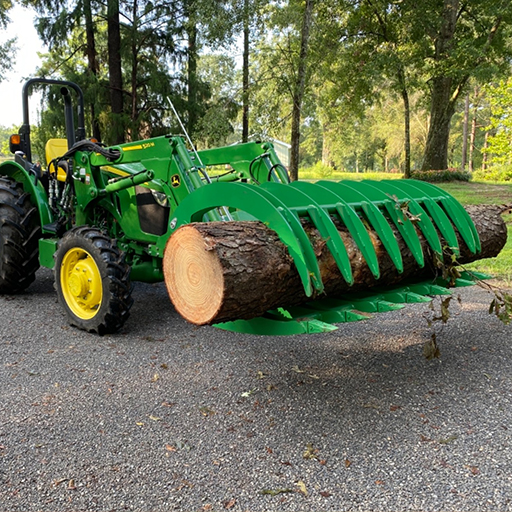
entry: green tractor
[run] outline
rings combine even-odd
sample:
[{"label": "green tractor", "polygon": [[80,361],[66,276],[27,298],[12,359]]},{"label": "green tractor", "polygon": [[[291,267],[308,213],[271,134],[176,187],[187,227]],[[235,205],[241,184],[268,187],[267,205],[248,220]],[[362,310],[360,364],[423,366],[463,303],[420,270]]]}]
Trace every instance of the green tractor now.
[{"label": "green tractor", "polygon": [[[79,86],[67,81],[34,78],[26,82],[23,88],[23,124],[18,134],[11,136],[10,147],[15,159],[0,164],[0,294],[11,294],[25,290],[33,281],[40,265],[54,270],[57,296],[73,326],[100,334],[118,332],[130,315],[132,281],[155,282],[164,281],[163,262],[167,244],[180,227],[196,222],[220,222],[259,221],[275,233],[293,260],[305,297],[320,297],[324,285],[315,252],[304,226],[306,221],[312,224],[325,242],[344,280],[350,285],[353,281],[353,269],[338,228],[341,224],[351,235],[375,279],[379,280],[379,263],[368,229],[375,233],[399,273],[403,270],[402,256],[397,239],[397,232],[420,267],[426,263],[420,240],[425,239],[431,251],[442,257],[444,240],[457,253],[459,235],[472,253],[480,251],[479,238],[473,222],[462,206],[448,194],[429,184],[410,180],[352,183],[291,183],[286,168],[281,164],[271,142],[253,142],[201,151],[190,150],[182,136],[165,136],[108,147],[85,137],[83,94]],[[49,139],[46,145],[46,166],[32,161],[28,100],[31,87],[37,84],[61,87],[66,125],[66,139]],[[280,308],[259,323],[234,319],[226,328],[256,332],[278,333],[299,332],[292,324],[310,331],[326,323],[318,313],[305,321],[304,309],[300,310],[299,319]],[[406,203],[416,222],[400,214],[398,203]],[[347,310],[341,303],[331,305],[330,310],[339,313]],[[339,314],[334,321],[343,321]]]}]

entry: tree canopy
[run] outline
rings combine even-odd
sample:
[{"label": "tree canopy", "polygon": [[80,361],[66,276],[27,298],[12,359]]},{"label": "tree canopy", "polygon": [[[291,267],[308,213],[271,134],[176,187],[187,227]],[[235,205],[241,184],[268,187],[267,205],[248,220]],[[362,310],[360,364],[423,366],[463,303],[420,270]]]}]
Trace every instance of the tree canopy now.
[{"label": "tree canopy", "polygon": [[[16,41],[15,39],[10,39],[0,44],[0,82],[5,78],[5,72],[9,71],[12,67],[12,56],[14,53]],[[12,0],[0,0],[0,29],[4,29],[9,21],[8,12],[12,5]]]},{"label": "tree canopy", "polygon": [[[182,130],[169,111],[172,102],[195,143],[203,147],[262,137],[291,142],[290,174],[296,179],[299,167],[322,161],[325,166],[354,171],[400,169],[407,177],[412,169],[443,169],[468,162],[462,139],[470,140],[470,168],[480,164],[485,155],[498,150],[497,141],[512,129],[498,119],[495,101],[507,102],[506,94],[496,94],[510,76],[512,51],[512,4],[507,0],[427,0],[420,2],[409,0],[286,0],[266,3],[261,0],[164,0],[156,3],[137,0],[71,0],[59,3],[48,0],[24,0],[37,12],[37,29],[48,50],[37,73],[78,82],[85,92],[88,133],[107,143],[129,141]],[[47,96],[39,131],[41,138],[62,131],[62,116],[53,96]],[[0,0],[0,24],[6,24],[11,0]],[[0,80],[9,60],[0,60]],[[0,56],[14,43],[0,46]]]}]

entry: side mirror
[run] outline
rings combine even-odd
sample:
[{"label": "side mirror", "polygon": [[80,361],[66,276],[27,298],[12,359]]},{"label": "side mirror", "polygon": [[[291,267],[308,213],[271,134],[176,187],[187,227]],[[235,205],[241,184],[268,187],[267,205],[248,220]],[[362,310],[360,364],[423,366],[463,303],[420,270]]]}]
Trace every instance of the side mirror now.
[{"label": "side mirror", "polygon": [[16,153],[16,151],[20,151],[22,150],[21,145],[21,138],[20,134],[15,134],[10,136],[9,143],[9,147],[12,154]]}]

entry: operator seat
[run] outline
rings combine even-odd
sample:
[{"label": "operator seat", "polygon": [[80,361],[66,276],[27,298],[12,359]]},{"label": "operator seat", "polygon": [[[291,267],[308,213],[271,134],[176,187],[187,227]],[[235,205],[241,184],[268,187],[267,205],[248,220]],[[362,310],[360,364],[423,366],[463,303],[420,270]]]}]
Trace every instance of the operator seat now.
[{"label": "operator seat", "polygon": [[[55,173],[55,163],[52,164],[52,161],[57,158],[60,157],[66,153],[68,149],[68,143],[66,139],[60,139],[54,138],[48,140],[45,147],[46,160],[48,167],[49,173]],[[66,162],[63,161],[59,163],[57,171],[57,180],[61,182],[65,182],[67,174],[66,169]]]}]

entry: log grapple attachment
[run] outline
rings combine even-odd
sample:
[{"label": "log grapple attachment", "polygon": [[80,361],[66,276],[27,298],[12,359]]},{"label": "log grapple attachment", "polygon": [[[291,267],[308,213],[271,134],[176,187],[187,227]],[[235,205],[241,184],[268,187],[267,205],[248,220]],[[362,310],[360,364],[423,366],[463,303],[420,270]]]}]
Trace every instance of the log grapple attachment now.
[{"label": "log grapple attachment", "polygon": [[[201,221],[206,212],[224,206],[235,220],[257,219],[275,232],[286,246],[299,274],[306,300],[299,306],[274,309],[255,319],[240,319],[216,324],[224,329],[262,334],[284,334],[333,330],[332,324],[363,319],[370,313],[400,308],[404,303],[429,301],[428,296],[449,294],[447,281],[433,275],[425,281],[424,266],[435,261],[442,263],[444,259],[459,258],[461,242],[471,254],[477,255],[481,248],[478,234],[470,215],[452,196],[436,186],[416,180],[354,181],[282,182],[277,180],[254,184],[249,182],[215,183],[195,191],[180,204],[175,213],[176,227]],[[336,298],[321,298],[326,287],[311,235],[312,226],[324,242],[346,285],[347,291]],[[406,278],[410,281],[417,272],[423,277],[423,281],[383,290],[379,288],[381,251],[385,250],[398,276],[404,272],[403,249],[414,259],[415,271],[408,270]],[[347,248],[347,237],[351,240],[375,280],[369,292],[350,290],[354,284],[353,256]],[[452,286],[465,286],[472,282],[472,276],[466,273],[464,277],[452,282]]]},{"label": "log grapple attachment", "polygon": [[402,256],[395,232],[390,228],[393,224],[421,269],[425,264],[425,258],[420,239],[422,235],[439,259],[443,261],[443,245],[451,249],[454,255],[459,256],[460,250],[456,229],[473,255],[480,251],[479,237],[473,222],[467,212],[451,195],[430,184],[414,180],[366,181],[352,181],[333,182],[325,181],[314,183],[297,181],[292,183],[266,182],[256,187],[245,183],[213,184],[198,190],[185,199],[176,212],[176,227],[201,220],[206,211],[223,206],[235,210],[234,217],[249,218],[243,214],[239,216],[236,212],[243,212],[262,222],[277,233],[292,255],[303,284],[306,295],[311,296],[314,290],[321,293],[324,288],[314,250],[301,222],[304,218],[316,227],[331,252],[346,282],[350,285],[354,283],[351,265],[344,243],[336,226],[337,222],[345,226],[356,244],[375,278],[379,280],[380,272],[378,258],[367,227],[371,227],[377,234],[399,273],[403,271]]},{"label": "log grapple attachment", "polygon": [[[456,261],[476,259],[481,249],[480,237],[469,214],[451,195],[430,184],[412,180],[291,182],[271,143],[254,142],[200,151],[190,150],[181,136],[166,136],[109,147],[85,138],[83,94],[75,83],[33,78],[23,88],[24,121],[19,134],[10,139],[14,160],[0,165],[0,239],[6,246],[0,266],[0,292],[13,293],[20,288],[10,283],[31,283],[37,269],[37,252],[40,264],[54,269],[58,296],[72,324],[88,331],[107,333],[120,329],[130,314],[132,281],[164,282],[177,311],[195,324],[214,324],[226,329],[263,334],[284,334],[332,330],[335,323],[363,319],[368,313],[393,310],[405,303],[429,300],[427,296],[447,293],[447,282],[435,275],[440,266]],[[60,87],[64,98],[67,140],[52,139],[46,170],[32,161],[28,115],[28,90],[34,83]],[[70,88],[78,98],[78,129],[74,131]],[[451,285],[465,286],[471,282],[469,274],[451,279]],[[14,204],[23,204],[23,216],[13,217]],[[30,251],[15,253],[10,247],[30,247]],[[30,216],[30,231],[21,225]]]}]

